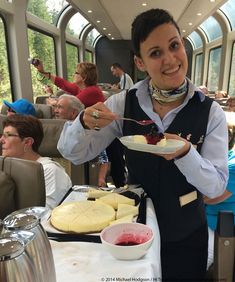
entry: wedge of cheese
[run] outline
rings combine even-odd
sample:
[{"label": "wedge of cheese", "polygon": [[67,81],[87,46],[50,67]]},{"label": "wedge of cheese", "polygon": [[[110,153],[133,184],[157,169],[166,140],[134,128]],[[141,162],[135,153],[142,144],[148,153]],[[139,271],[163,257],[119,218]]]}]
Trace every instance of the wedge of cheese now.
[{"label": "wedge of cheese", "polygon": [[111,206],[115,209],[117,209],[119,204],[126,204],[134,206],[135,204],[135,200],[119,194],[115,193],[111,193],[109,194],[99,198],[99,199],[95,201],[97,201],[105,203]]},{"label": "wedge of cheese", "polygon": [[111,225],[122,223],[131,223],[133,220],[133,215],[128,215],[126,216],[121,218],[110,222],[110,226]]},{"label": "wedge of cheese", "polygon": [[116,219],[119,219],[124,217],[130,215],[133,217],[137,215],[138,215],[138,208],[137,206],[133,206],[126,204],[119,204],[118,207],[116,214]]},{"label": "wedge of cheese", "polygon": [[101,202],[91,201],[80,201],[78,202],[74,202],[63,204],[53,209],[51,215],[51,223],[56,229],[67,232],[86,233],[96,232],[100,231],[104,228],[109,225],[109,223],[115,219],[115,210],[111,206]]},{"label": "wedge of cheese", "polygon": [[99,198],[106,195],[111,193],[110,191],[106,191],[92,188],[89,188],[88,193],[88,198],[92,198],[94,199]]}]

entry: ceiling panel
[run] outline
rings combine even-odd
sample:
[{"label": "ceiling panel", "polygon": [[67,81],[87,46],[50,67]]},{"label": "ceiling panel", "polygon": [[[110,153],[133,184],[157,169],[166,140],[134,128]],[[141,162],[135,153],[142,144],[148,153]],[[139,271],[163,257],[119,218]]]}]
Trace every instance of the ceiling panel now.
[{"label": "ceiling panel", "polygon": [[[133,20],[139,13],[152,8],[160,8],[168,10],[173,16],[179,25],[181,30],[185,30],[184,36],[188,35],[205,19],[212,14],[223,4],[228,0],[216,0],[212,2],[209,0],[145,0],[141,1],[137,0],[69,0],[69,2],[81,12],[83,16],[87,18],[98,30],[100,33],[105,35],[110,38],[129,40],[131,37],[131,24]],[[147,6],[143,7],[142,2],[147,3]],[[200,16],[196,16],[199,11],[202,15]],[[189,26],[188,22],[192,22],[192,26]],[[88,13],[88,10],[92,10],[92,13]],[[102,22],[97,23],[97,19]],[[106,30],[102,29],[106,27]]]}]

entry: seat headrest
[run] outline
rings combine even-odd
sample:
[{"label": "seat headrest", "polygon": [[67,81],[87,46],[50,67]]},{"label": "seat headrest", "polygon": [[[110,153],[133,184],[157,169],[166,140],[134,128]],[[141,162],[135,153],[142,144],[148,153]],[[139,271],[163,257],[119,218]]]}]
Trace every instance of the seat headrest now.
[{"label": "seat headrest", "polygon": [[44,173],[43,169],[42,164],[36,161],[32,161],[21,159],[9,157],[4,157],[0,156],[0,217],[4,214],[5,216],[14,210],[28,207],[33,206],[45,206],[46,195],[45,192],[45,182]]},{"label": "seat headrest", "polygon": [[42,156],[57,157],[61,157],[61,155],[57,149],[57,144],[62,130],[65,122],[67,120],[57,119],[41,119],[40,121],[42,122],[44,133],[44,137],[42,142],[39,148],[39,154]]},{"label": "seat headrest", "polygon": [[51,119],[52,117],[52,107],[50,105],[42,104],[34,104],[34,107],[36,111],[36,117],[40,119]]},{"label": "seat headrest", "polygon": [[0,219],[3,219],[9,214],[15,210],[16,210],[16,204],[15,199],[16,185],[12,178],[4,172],[2,171],[0,171],[0,188],[1,186],[0,193]]},{"label": "seat headrest", "polygon": [[47,95],[45,96],[37,96],[35,99],[35,103],[38,104],[46,104],[46,99],[50,97],[51,96]]},{"label": "seat headrest", "polygon": [[8,117],[6,115],[2,114],[0,114],[0,134],[4,133],[3,132],[3,121]]}]

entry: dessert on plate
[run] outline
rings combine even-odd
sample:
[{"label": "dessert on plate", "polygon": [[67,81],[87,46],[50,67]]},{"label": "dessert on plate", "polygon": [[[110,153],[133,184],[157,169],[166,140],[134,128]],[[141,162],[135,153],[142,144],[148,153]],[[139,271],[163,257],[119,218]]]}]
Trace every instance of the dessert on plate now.
[{"label": "dessert on plate", "polygon": [[154,127],[153,126],[149,134],[143,135],[134,135],[134,142],[136,143],[149,144],[153,145],[162,146],[162,147],[166,145],[166,138],[163,133],[160,132],[159,134],[158,130]]}]

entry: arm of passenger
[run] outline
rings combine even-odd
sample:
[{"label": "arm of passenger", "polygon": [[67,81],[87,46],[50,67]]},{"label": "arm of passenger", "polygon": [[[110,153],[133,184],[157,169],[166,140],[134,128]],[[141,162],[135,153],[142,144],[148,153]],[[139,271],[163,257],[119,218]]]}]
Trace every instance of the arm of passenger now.
[{"label": "arm of passenger", "polygon": [[[81,112],[76,119],[72,122],[67,122],[65,123],[58,142],[57,147],[60,152],[64,158],[68,159],[75,164],[81,164],[94,158],[102,151],[117,137],[122,136],[122,121],[114,121],[107,126],[102,128],[98,131],[91,129],[84,129],[80,121],[80,117],[83,112]],[[113,112],[123,117],[123,107],[125,100],[125,92],[124,95],[120,94],[112,95],[110,98],[106,100],[105,105]]]},{"label": "arm of passenger", "polygon": [[186,178],[188,182],[195,186],[201,193],[210,198],[214,198],[222,195],[226,187],[228,176],[228,140],[227,127],[225,115],[220,106],[213,102],[210,112],[206,136],[202,146],[201,155],[196,151],[196,149],[192,146],[187,154],[183,157],[175,160],[176,165]]},{"label": "arm of passenger", "polygon": [[81,164],[92,159],[98,155],[103,150],[109,145],[116,136],[115,130],[114,130],[108,126],[103,128],[99,131],[94,130],[84,129],[80,121],[80,115],[72,122],[67,122],[65,123],[58,142],[57,147],[60,152],[64,158],[68,159],[75,164]]},{"label": "arm of passenger", "polygon": [[63,168],[56,164],[56,163],[51,162],[49,163],[44,165],[44,173],[46,188],[46,206],[52,209],[57,206],[72,185],[72,183],[69,177],[65,172]]},{"label": "arm of passenger", "polygon": [[80,92],[80,88],[77,85],[77,84],[69,82],[64,79],[60,77],[56,76],[54,79],[54,84],[61,89],[75,96]]}]

